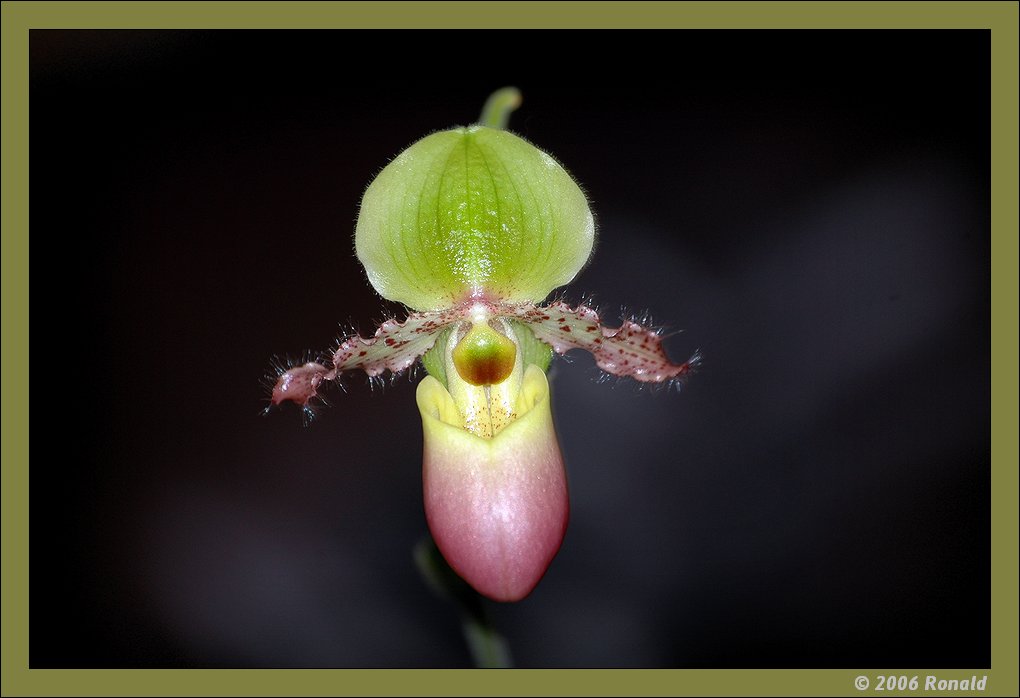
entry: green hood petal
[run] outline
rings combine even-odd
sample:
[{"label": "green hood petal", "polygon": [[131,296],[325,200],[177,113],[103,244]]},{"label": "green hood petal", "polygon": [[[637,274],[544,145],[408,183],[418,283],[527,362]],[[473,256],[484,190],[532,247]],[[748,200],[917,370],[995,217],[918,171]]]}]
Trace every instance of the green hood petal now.
[{"label": "green hood petal", "polygon": [[542,300],[555,288],[569,282],[586,263],[594,242],[594,222],[584,194],[566,171],[553,158],[521,138],[507,132],[477,125],[435,133],[416,142],[386,166],[369,186],[363,198],[356,230],[356,251],[374,288],[384,297],[418,310],[445,309],[469,298],[526,302]]}]

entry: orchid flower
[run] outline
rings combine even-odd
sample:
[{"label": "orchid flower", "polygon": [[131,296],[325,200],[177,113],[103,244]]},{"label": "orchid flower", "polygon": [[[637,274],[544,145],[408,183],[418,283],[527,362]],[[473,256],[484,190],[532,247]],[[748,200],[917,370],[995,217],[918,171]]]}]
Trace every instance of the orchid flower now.
[{"label": "orchid flower", "polygon": [[405,320],[385,320],[371,337],[344,336],[328,358],[281,370],[272,389],[272,405],[289,401],[308,408],[327,383],[356,368],[372,376],[403,372],[420,360],[429,374],[418,384],[416,397],[424,432],[423,483],[426,519],[437,546],[451,567],[481,594],[498,601],[516,601],[528,595],[544,574],[563,541],[569,509],[565,469],[552,418],[546,373],[553,355],[580,348],[591,353],[601,371],[647,383],[681,382],[698,362],[697,354],[684,363],[673,363],[664,352],[658,331],[628,320],[617,328],[605,327],[594,308],[557,301],[541,304],[553,290],[570,282],[586,263],[592,250],[596,227],[585,195],[558,161],[522,138],[502,129],[517,94],[513,89],[494,94],[480,124],[433,133],[412,144],[385,167],[365,191],[356,227],[355,249],[373,287],[383,297],[411,309]]}]

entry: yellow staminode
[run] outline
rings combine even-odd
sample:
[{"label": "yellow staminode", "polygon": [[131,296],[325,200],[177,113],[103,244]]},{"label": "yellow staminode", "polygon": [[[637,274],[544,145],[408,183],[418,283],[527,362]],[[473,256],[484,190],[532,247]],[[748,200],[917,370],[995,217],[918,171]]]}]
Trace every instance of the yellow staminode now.
[{"label": "yellow staminode", "polygon": [[[509,322],[501,318],[491,320],[502,332],[493,330],[484,315],[475,320],[464,323],[454,331],[447,345],[445,359],[448,391],[456,405],[463,421],[463,428],[476,435],[487,438],[494,437],[518,416],[518,401],[524,373],[523,357],[518,345],[518,340]],[[483,373],[488,375],[488,380],[479,380]]]},{"label": "yellow staminode", "polygon": [[506,380],[513,370],[517,353],[514,341],[494,329],[485,321],[472,324],[471,329],[462,337],[453,350],[452,357],[457,372],[465,381],[474,386],[496,385]]}]

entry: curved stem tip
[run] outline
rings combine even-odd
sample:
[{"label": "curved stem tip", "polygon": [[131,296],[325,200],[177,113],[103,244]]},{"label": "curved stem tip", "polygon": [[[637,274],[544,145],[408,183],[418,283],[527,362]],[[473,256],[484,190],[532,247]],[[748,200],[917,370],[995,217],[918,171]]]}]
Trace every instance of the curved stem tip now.
[{"label": "curved stem tip", "polygon": [[508,125],[511,113],[522,104],[522,95],[516,87],[503,87],[491,94],[484,106],[479,121],[481,125],[495,129],[504,130]]}]

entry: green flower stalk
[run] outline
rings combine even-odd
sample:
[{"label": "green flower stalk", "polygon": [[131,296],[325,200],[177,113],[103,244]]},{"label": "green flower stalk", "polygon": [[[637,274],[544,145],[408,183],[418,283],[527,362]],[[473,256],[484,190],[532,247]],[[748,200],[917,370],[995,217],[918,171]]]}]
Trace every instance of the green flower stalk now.
[{"label": "green flower stalk", "polygon": [[[606,328],[595,309],[558,302],[540,304],[553,290],[571,281],[588,260],[594,241],[594,220],[583,192],[557,160],[520,137],[499,128],[478,124],[434,133],[414,143],[387,165],[365,191],[356,228],[355,248],[371,284],[379,294],[412,310],[404,321],[386,320],[369,339],[357,335],[342,338],[326,362],[311,362],[279,372],[272,389],[272,405],[290,401],[308,408],[325,384],[347,371],[360,368],[370,376],[402,372],[421,360],[428,373],[416,389],[424,434],[423,480],[426,517],[437,546],[452,568],[479,592],[497,601],[516,601],[528,595],[542,577],[563,541],[569,510],[565,470],[552,419],[546,371],[553,354],[580,348],[591,352],[602,371],[648,383],[682,381],[696,365],[698,356],[677,365],[666,356],[657,331],[628,320],[619,328]],[[514,105],[498,101],[517,92],[500,91],[490,101],[482,120],[500,126]]]}]

